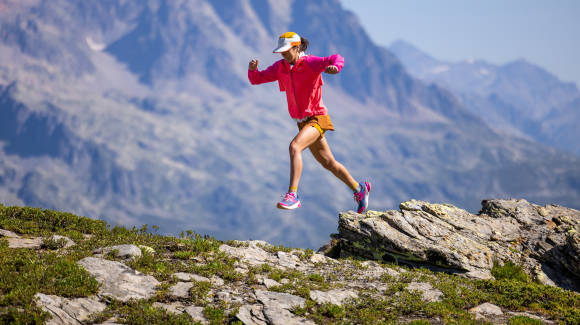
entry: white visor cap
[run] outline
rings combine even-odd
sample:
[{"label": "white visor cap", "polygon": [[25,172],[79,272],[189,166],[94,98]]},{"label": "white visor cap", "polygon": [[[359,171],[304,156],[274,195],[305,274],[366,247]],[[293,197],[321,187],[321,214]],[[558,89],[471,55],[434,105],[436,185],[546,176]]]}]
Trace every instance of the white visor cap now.
[{"label": "white visor cap", "polygon": [[301,39],[299,35],[293,32],[288,32],[283,34],[282,34],[278,40],[278,44],[276,49],[273,50],[273,53],[279,53],[284,52],[288,50],[292,47],[301,44]]}]

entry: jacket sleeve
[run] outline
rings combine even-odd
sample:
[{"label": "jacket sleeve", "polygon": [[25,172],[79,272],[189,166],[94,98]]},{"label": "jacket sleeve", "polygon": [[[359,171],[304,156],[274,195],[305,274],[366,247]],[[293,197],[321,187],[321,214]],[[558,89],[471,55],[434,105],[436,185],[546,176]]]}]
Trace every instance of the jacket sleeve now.
[{"label": "jacket sleeve", "polygon": [[333,65],[337,67],[339,72],[341,71],[344,65],[344,58],[338,54],[335,54],[328,57],[320,57],[309,55],[307,62],[316,73],[322,73],[329,65]]},{"label": "jacket sleeve", "polygon": [[254,70],[248,70],[248,78],[251,84],[255,85],[273,81],[278,80],[279,61],[274,63],[263,71],[259,71],[258,69]]}]

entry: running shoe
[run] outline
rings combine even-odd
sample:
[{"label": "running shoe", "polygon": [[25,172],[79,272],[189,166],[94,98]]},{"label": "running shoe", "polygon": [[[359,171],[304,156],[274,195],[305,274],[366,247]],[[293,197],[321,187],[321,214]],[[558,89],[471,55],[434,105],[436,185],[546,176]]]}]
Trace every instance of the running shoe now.
[{"label": "running shoe", "polygon": [[285,209],[290,210],[295,209],[300,207],[301,205],[300,201],[296,193],[291,192],[287,192],[289,193],[286,193],[283,199],[278,203],[277,207],[280,209]]},{"label": "running shoe", "polygon": [[369,196],[371,191],[371,183],[369,182],[362,182],[364,183],[359,183],[362,189],[358,192],[354,194],[354,199],[357,204],[358,204],[357,213],[362,213],[367,209],[369,200]]}]

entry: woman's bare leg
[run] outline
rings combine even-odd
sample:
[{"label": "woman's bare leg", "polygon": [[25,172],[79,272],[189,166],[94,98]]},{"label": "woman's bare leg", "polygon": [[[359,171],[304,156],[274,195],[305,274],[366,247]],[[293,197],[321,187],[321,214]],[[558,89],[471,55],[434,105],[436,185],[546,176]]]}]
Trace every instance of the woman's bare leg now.
[{"label": "woman's bare leg", "polygon": [[316,141],[309,147],[313,155],[318,162],[325,168],[332,172],[335,176],[341,180],[349,187],[354,190],[357,183],[346,168],[340,163],[336,161],[326,140],[324,137],[321,137]]},{"label": "woman's bare leg", "polygon": [[289,189],[297,189],[299,182],[302,170],[302,151],[310,146],[317,141],[321,137],[319,132],[315,127],[306,126],[301,130],[291,142],[289,147],[291,168],[290,169],[290,182]]}]

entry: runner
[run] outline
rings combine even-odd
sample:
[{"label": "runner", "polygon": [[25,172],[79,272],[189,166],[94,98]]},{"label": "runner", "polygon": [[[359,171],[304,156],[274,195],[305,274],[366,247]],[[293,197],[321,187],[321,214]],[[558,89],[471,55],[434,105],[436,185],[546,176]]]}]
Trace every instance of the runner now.
[{"label": "runner", "polygon": [[263,71],[258,71],[258,59],[251,60],[249,64],[248,77],[252,85],[275,81],[279,83],[280,91],[285,91],[290,115],[297,123],[299,131],[290,144],[290,182],[288,191],[277,205],[281,209],[295,209],[301,206],[297,192],[302,169],[302,151],[309,148],[316,160],[353,190],[355,200],[358,205],[357,212],[362,213],[367,209],[371,187],[370,181],[360,183],[354,180],[348,171],[343,165],[336,161],[324,136],[325,131],[335,131],[321,96],[321,88],[323,84],[321,73],[336,74],[340,72],[344,64],[344,58],[337,54],[327,57],[320,57],[304,54],[310,42],[292,31],[280,35],[277,48],[272,53],[281,53],[283,59],[279,60]]}]

